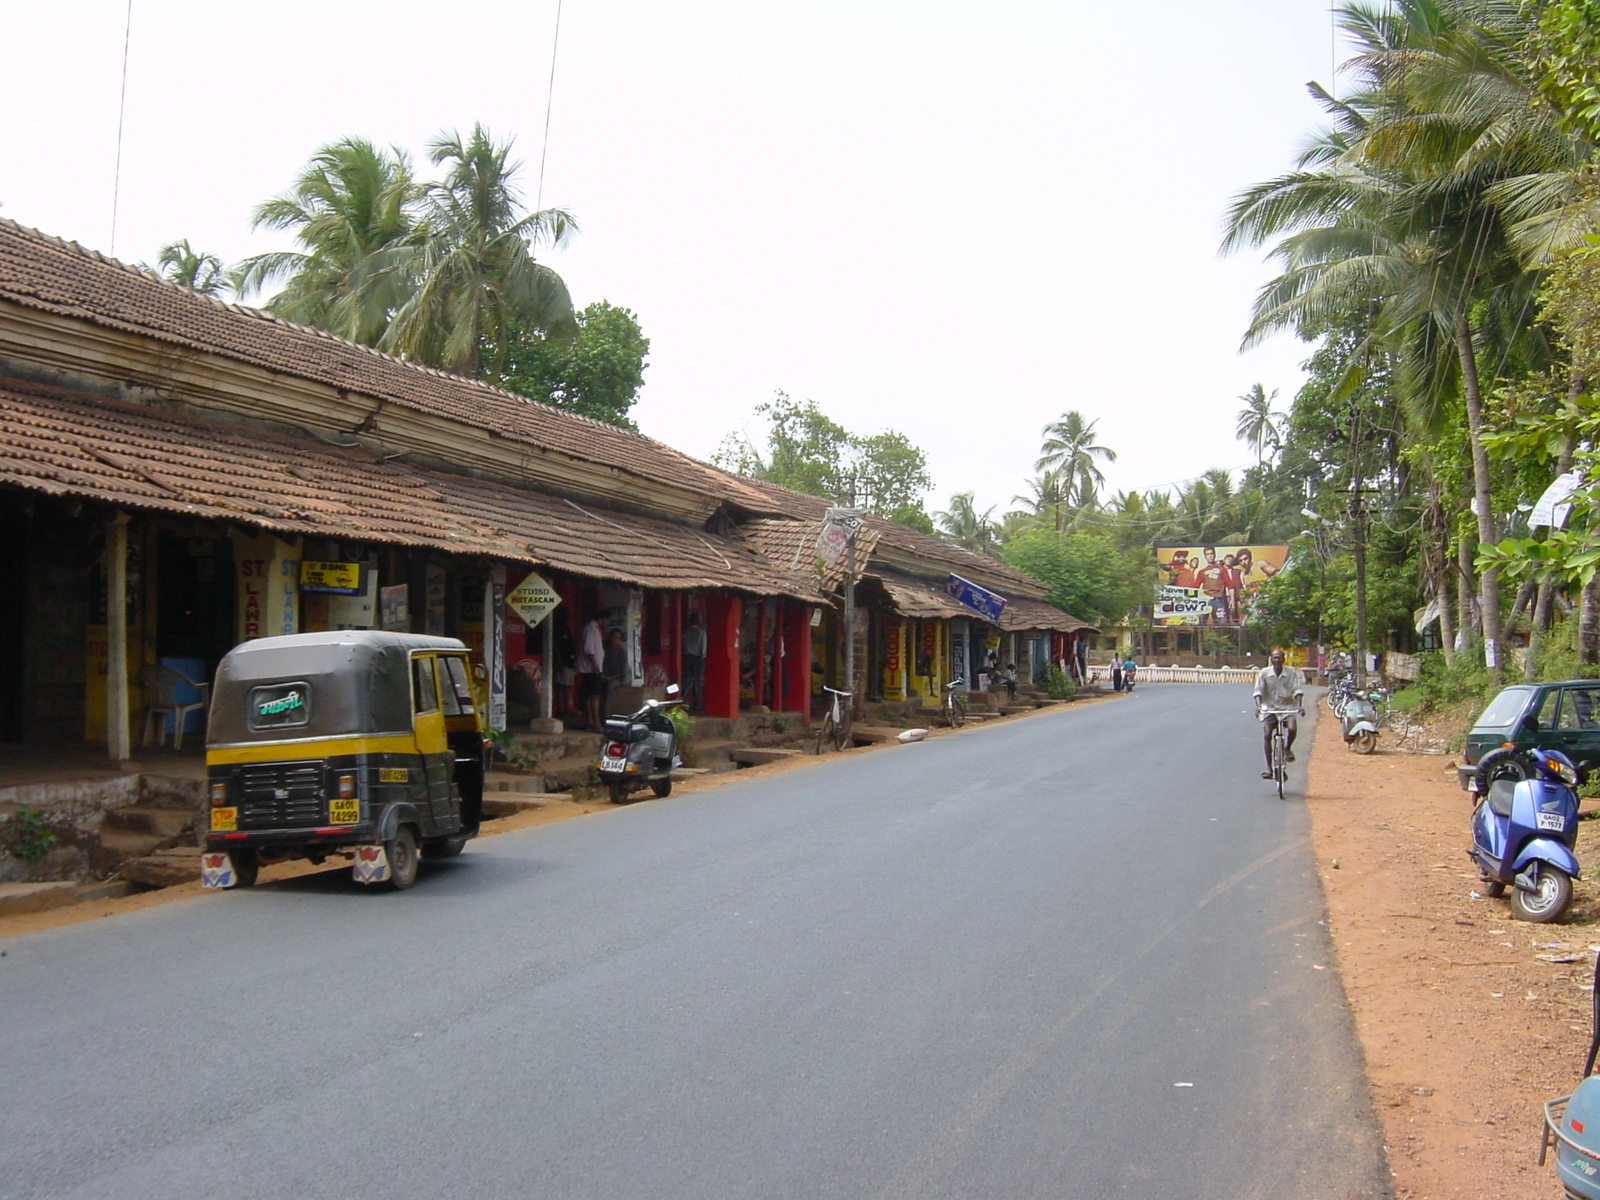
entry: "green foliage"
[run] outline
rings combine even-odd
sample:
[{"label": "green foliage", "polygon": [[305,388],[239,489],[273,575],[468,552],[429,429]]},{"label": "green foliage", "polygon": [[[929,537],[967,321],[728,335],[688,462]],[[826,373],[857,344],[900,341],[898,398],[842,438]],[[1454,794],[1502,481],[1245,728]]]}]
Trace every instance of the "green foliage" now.
[{"label": "green foliage", "polygon": [[17,810],[12,819],[13,826],[12,841],[16,856],[25,861],[33,861],[42,857],[58,844],[58,835],[50,826],[46,813],[34,808],[25,807]]},{"label": "green foliage", "polygon": [[186,239],[180,239],[161,247],[158,256],[158,265],[155,272],[165,279],[202,294],[219,297],[233,289],[233,282],[223,262],[217,255],[195,250]]},{"label": "green foliage", "polygon": [[1448,661],[1442,653],[1430,652],[1422,656],[1420,677],[1414,689],[1419,697],[1419,707],[1426,712],[1466,700],[1485,702],[1499,687],[1491,680],[1481,654],[1464,653],[1455,655],[1453,661]]},{"label": "green foliage", "polygon": [[1072,680],[1060,667],[1053,663],[1046,663],[1036,674],[1035,679],[1039,686],[1045,691],[1046,695],[1056,699],[1072,699],[1076,694],[1076,687]]},{"label": "green foliage", "polygon": [[524,334],[518,337],[509,352],[500,382],[502,387],[559,408],[629,429],[637,429],[628,414],[642,385],[650,341],[643,334],[632,311],[601,300],[585,308],[576,318],[576,337],[560,338]]},{"label": "green foliage", "polygon": [[1564,129],[1592,143],[1600,140],[1600,5],[1593,0],[1542,0],[1538,14],[1537,59],[1540,93],[1559,111]]},{"label": "green foliage", "polygon": [[755,413],[769,423],[764,449],[742,434],[729,435],[711,459],[715,464],[733,472],[845,504],[932,533],[932,525],[920,501],[932,484],[924,453],[899,432],[885,431],[871,435],[854,435],[822,412],[812,400],[797,402],[780,390],[772,401],[756,406]]},{"label": "green foliage", "polygon": [[1037,527],[1019,535],[1004,547],[1003,560],[1049,586],[1046,602],[1093,624],[1104,626],[1120,624],[1133,610],[1154,600],[1154,580],[1149,561],[1142,553],[1125,551],[1103,533],[1080,531],[1061,533]]}]

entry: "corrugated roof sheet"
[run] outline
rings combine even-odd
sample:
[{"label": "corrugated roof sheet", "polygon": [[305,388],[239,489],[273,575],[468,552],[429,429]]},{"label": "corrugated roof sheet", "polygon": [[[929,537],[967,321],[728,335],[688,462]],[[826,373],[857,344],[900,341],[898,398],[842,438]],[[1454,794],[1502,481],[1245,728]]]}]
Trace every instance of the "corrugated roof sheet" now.
[{"label": "corrugated roof sheet", "polygon": [[387,462],[363,448],[329,446],[310,438],[263,431],[39,384],[4,379],[0,385],[0,484],[127,507],[246,524],[281,533],[423,547],[553,567],[573,573],[661,589],[720,588],[820,600],[805,571],[787,572],[737,539],[720,537],[667,521],[613,513],[552,496],[399,462]]},{"label": "corrugated roof sheet", "polygon": [[741,505],[753,512],[774,512],[773,502],[743,481],[643,435],[557,409],[481,383],[410,363],[311,328],[287,323],[266,313],[204,296],[73,244],[0,218],[0,299],[191,350],[215,355],[445,418],[504,437]]}]

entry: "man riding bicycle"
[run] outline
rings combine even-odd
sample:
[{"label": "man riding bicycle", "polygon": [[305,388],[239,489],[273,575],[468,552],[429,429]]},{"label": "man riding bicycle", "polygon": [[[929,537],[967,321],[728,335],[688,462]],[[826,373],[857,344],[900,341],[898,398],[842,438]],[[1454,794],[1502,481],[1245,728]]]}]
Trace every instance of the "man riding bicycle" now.
[{"label": "man riding bicycle", "polygon": [[1262,774],[1263,779],[1272,779],[1272,737],[1274,729],[1281,721],[1286,731],[1286,759],[1294,762],[1293,746],[1297,735],[1297,716],[1303,716],[1304,679],[1296,668],[1285,666],[1285,652],[1274,648],[1269,657],[1269,666],[1257,672],[1253,695],[1257,719],[1263,722],[1265,756],[1267,768]]}]

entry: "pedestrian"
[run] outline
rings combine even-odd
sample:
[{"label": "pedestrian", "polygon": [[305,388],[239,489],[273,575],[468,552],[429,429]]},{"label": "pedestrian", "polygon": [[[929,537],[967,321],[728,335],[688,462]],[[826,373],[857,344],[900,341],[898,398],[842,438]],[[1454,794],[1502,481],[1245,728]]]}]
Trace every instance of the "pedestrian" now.
[{"label": "pedestrian", "polygon": [[631,682],[631,675],[623,630],[613,628],[607,635],[603,660],[603,685],[605,689],[605,703],[609,708],[611,692]]},{"label": "pedestrian", "polygon": [[704,669],[707,646],[707,637],[698,613],[690,613],[683,641],[683,678],[686,708],[697,713],[703,710]]},{"label": "pedestrian", "polygon": [[1114,653],[1111,664],[1110,671],[1113,689],[1116,692],[1121,692],[1123,685],[1123,677],[1122,658]]},{"label": "pedestrian", "polygon": [[603,667],[604,649],[604,637],[599,620],[592,616],[581,630],[576,657],[580,699],[583,706],[588,729],[599,733],[602,728],[602,704],[606,690]]},{"label": "pedestrian", "polygon": [[1016,699],[1017,687],[1016,671],[1015,664],[1007,663],[1002,676],[1002,682],[1006,690],[1008,698],[1008,703],[1014,703]]}]

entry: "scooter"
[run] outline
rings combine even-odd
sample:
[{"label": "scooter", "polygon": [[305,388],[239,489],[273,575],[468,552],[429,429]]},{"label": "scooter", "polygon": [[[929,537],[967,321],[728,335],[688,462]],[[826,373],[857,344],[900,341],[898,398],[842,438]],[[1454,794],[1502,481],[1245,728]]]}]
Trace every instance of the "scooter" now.
[{"label": "scooter", "polygon": [[1378,706],[1384,698],[1384,692],[1375,690],[1368,692],[1356,692],[1350,695],[1341,717],[1343,736],[1348,748],[1360,754],[1371,754],[1376,746],[1379,724]]},{"label": "scooter", "polygon": [[610,801],[615,804],[625,803],[631,793],[648,785],[658,799],[669,797],[672,786],[671,772],[682,764],[677,752],[675,729],[667,710],[682,704],[681,694],[677,685],[669,685],[666,700],[647,699],[639,710],[627,717],[614,715],[604,722],[605,741],[600,750],[597,768],[607,787]]},{"label": "scooter", "polygon": [[[1593,1073],[1597,1054],[1600,1050],[1600,955],[1597,955],[1591,1002],[1593,1033],[1581,1081],[1572,1094],[1546,1102],[1544,1109],[1545,1124],[1537,1162],[1543,1166],[1550,1148],[1555,1148],[1557,1173],[1569,1200],[1600,1200],[1600,1077]],[[1596,1132],[1587,1132],[1591,1124]]]},{"label": "scooter", "polygon": [[1535,923],[1552,923],[1563,916],[1572,900],[1572,880],[1579,876],[1579,865],[1573,852],[1578,830],[1578,800],[1576,791],[1591,763],[1578,768],[1560,751],[1531,748],[1503,747],[1486,754],[1478,765],[1476,780],[1479,798],[1471,820],[1472,847],[1467,853],[1478,864],[1486,894],[1497,898],[1511,888],[1510,906],[1517,917]]}]

